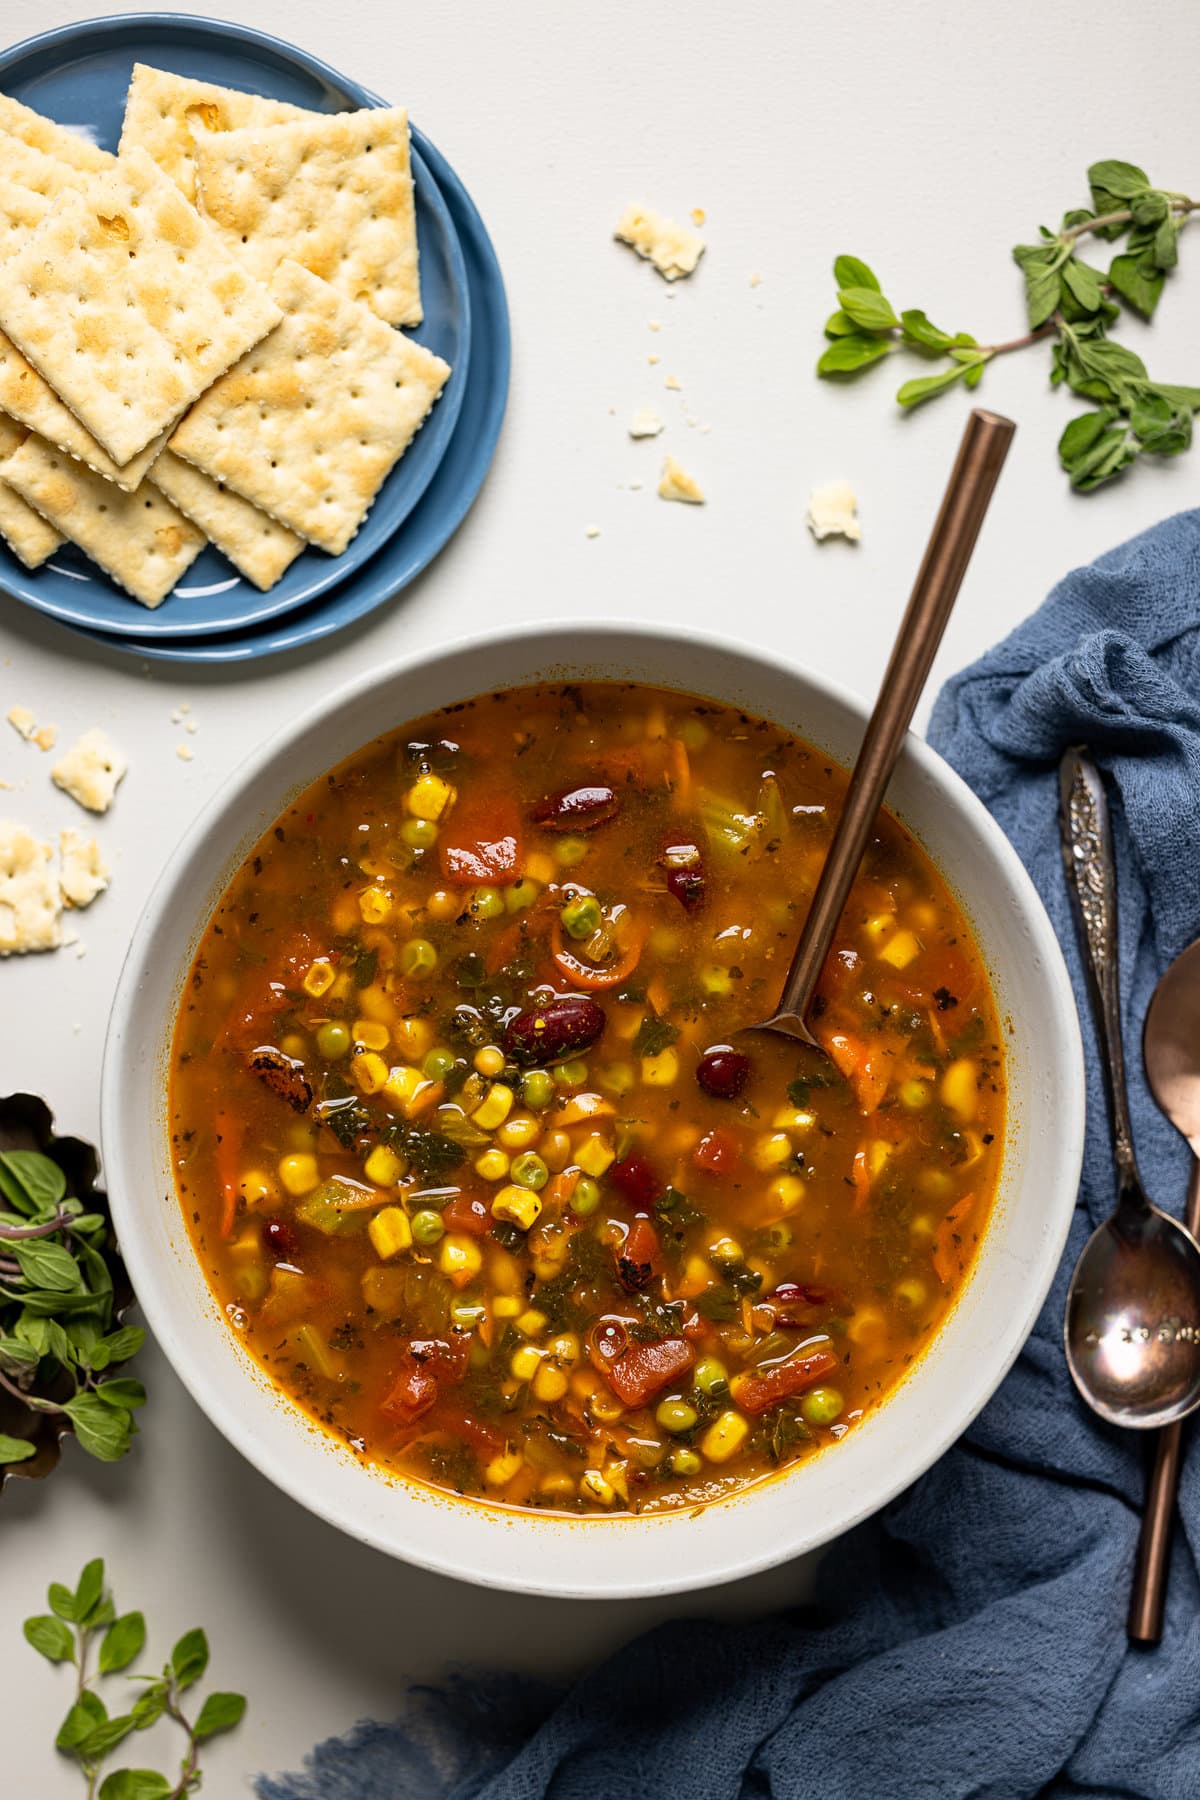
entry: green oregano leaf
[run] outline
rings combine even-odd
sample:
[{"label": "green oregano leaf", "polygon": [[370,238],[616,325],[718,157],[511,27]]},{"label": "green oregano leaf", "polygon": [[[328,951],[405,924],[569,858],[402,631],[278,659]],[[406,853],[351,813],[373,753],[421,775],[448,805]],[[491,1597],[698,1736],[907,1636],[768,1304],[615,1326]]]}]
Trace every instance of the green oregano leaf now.
[{"label": "green oregano leaf", "polygon": [[246,1704],[244,1697],[236,1693],[213,1692],[206,1697],[193,1728],[193,1735],[198,1742],[234,1728],[244,1715]]},{"label": "green oregano leaf", "polygon": [[98,1800],[165,1800],[176,1791],[175,1784],[158,1772],[146,1770],[122,1769],[111,1773],[103,1780],[98,1792]]},{"label": "green oregano leaf", "polygon": [[112,1673],[128,1667],[140,1654],[144,1646],[146,1634],[144,1618],[139,1610],[118,1617],[108,1628],[101,1644],[99,1655],[99,1668],[101,1673]]},{"label": "green oregano leaf", "polygon": [[26,1641],[42,1655],[52,1662],[74,1661],[75,1636],[66,1623],[52,1615],[39,1615],[24,1620],[23,1630]]},{"label": "green oregano leaf", "polygon": [[847,287],[838,289],[838,304],[859,327],[871,331],[884,331],[897,327],[900,323],[887,299],[873,287]]},{"label": "green oregano leaf", "polygon": [[869,266],[857,258],[849,255],[841,255],[836,258],[833,267],[835,283],[838,288],[857,288],[881,291],[879,280]]},{"label": "green oregano leaf", "polygon": [[209,1654],[206,1636],[202,1629],[197,1628],[185,1633],[176,1643],[171,1654],[171,1667],[178,1685],[182,1689],[187,1688],[202,1676],[207,1666]]},{"label": "green oregano leaf", "polygon": [[817,361],[818,375],[851,374],[888,354],[893,343],[887,338],[856,335],[840,338],[829,347]]}]

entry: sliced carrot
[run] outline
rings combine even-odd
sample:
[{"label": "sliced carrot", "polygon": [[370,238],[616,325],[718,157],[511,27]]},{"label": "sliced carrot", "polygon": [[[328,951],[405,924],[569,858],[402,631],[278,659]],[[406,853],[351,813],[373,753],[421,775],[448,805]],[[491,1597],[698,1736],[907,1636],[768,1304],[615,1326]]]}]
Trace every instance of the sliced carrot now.
[{"label": "sliced carrot", "polygon": [[489,975],[495,975],[516,957],[522,947],[524,929],[521,921],[517,920],[491,939],[485,955],[485,967]]},{"label": "sliced carrot", "polygon": [[410,1119],[419,1118],[444,1099],[445,1089],[441,1082],[430,1082],[426,1086],[419,1088],[411,1101],[407,1104],[405,1116]]},{"label": "sliced carrot", "polygon": [[975,1197],[972,1192],[959,1198],[946,1214],[937,1229],[932,1259],[935,1272],[943,1285],[950,1285],[962,1267],[961,1238],[960,1226],[974,1205]]},{"label": "sliced carrot", "polygon": [[870,1176],[867,1157],[867,1148],[865,1144],[858,1149],[853,1159],[854,1207],[856,1213],[863,1211],[866,1207],[870,1196]]},{"label": "sliced carrot", "polygon": [[555,1174],[547,1184],[544,1193],[544,1203],[558,1207],[564,1207],[568,1205],[581,1177],[580,1172],[576,1167]]},{"label": "sliced carrot", "polygon": [[551,936],[553,960],[560,973],[568,980],[587,991],[603,991],[619,985],[628,978],[639,962],[646,935],[646,926],[634,925],[629,941],[617,960],[602,967],[586,963],[567,948],[563,938],[561,920],[556,918],[552,925]]},{"label": "sliced carrot", "polygon": [[868,1116],[877,1110],[887,1091],[889,1076],[882,1054],[877,1048],[869,1048],[864,1040],[845,1031],[832,1031],[822,1034],[818,1028],[819,1039],[835,1065],[851,1082],[861,1111]]},{"label": "sliced carrot", "polygon": [[668,752],[668,779],[672,792],[673,805],[678,809],[685,809],[690,805],[692,789],[690,762],[686,746],[681,739],[674,738],[669,741]]},{"label": "sliced carrot", "polygon": [[667,1015],[670,1009],[670,994],[664,981],[660,975],[655,975],[647,986],[647,1002],[660,1017]]}]

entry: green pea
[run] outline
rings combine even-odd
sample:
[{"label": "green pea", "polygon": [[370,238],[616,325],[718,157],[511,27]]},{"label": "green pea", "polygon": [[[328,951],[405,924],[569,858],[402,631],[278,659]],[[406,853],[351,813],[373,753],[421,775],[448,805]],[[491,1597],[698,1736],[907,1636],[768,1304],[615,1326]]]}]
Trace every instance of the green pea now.
[{"label": "green pea", "polygon": [[428,1080],[441,1081],[455,1068],[457,1059],[453,1051],[445,1047],[435,1047],[429,1051],[422,1063],[422,1072]]},{"label": "green pea", "polygon": [[593,935],[603,922],[603,916],[598,903],[592,895],[580,895],[569,901],[561,908],[560,917],[564,929],[573,940],[582,941]]},{"label": "green pea", "polygon": [[554,847],[554,854],[558,862],[565,867],[573,867],[581,863],[588,851],[589,846],[585,838],[576,834],[570,834],[559,838]]},{"label": "green pea", "polygon": [[437,841],[439,833],[437,824],[433,821],[413,817],[405,820],[400,829],[401,840],[410,848],[421,850],[432,848]]},{"label": "green pea", "polygon": [[669,1465],[672,1473],[678,1476],[690,1477],[700,1473],[702,1466],[702,1459],[698,1453],[680,1445],[672,1451],[669,1460]]},{"label": "green pea", "polygon": [[414,1241],[426,1247],[436,1244],[444,1233],[445,1228],[439,1213],[430,1209],[423,1209],[412,1216],[410,1223]]},{"label": "green pea", "polygon": [[507,911],[516,912],[529,907],[541,891],[538,883],[524,877],[505,888],[503,895],[504,904]]},{"label": "green pea", "polygon": [[579,1179],[572,1193],[570,1203],[572,1209],[578,1216],[587,1216],[597,1209],[600,1199],[600,1187],[594,1180],[586,1176]]},{"label": "green pea", "polygon": [[481,887],[474,890],[471,900],[471,911],[476,918],[487,920],[495,919],[503,914],[506,909],[503,897],[496,887]]},{"label": "green pea", "polygon": [[801,1412],[810,1425],[827,1426],[837,1419],[844,1407],[844,1398],[834,1387],[818,1386],[805,1395],[801,1403]]},{"label": "green pea", "polygon": [[681,1434],[690,1431],[698,1422],[698,1413],[695,1407],[686,1401],[678,1398],[671,1398],[661,1401],[655,1411],[656,1422],[664,1429],[674,1434]]},{"label": "green pea", "polygon": [[703,1393],[712,1397],[720,1397],[729,1392],[729,1381],[727,1372],[723,1364],[716,1357],[708,1356],[701,1359],[695,1367],[693,1377],[696,1387]]},{"label": "green pea", "polygon": [[327,1020],[319,1026],[315,1035],[316,1047],[321,1057],[328,1061],[337,1061],[348,1055],[351,1045],[351,1034],[347,1024],[338,1020]]},{"label": "green pea", "polygon": [[547,1071],[534,1069],[524,1074],[522,1081],[522,1096],[527,1105],[536,1109],[540,1109],[548,1105],[554,1097],[555,1085],[552,1077]]},{"label": "green pea", "polygon": [[432,974],[438,964],[438,954],[432,943],[423,938],[414,938],[407,941],[402,948],[400,958],[401,972],[410,979],[422,978]]},{"label": "green pea", "polygon": [[555,1081],[564,1086],[579,1087],[586,1081],[588,1072],[587,1065],[582,1059],[571,1059],[555,1065],[552,1072]]},{"label": "green pea", "polygon": [[513,1159],[509,1172],[511,1180],[522,1187],[535,1191],[544,1187],[549,1177],[549,1171],[543,1159],[534,1152],[528,1151],[520,1154]]}]

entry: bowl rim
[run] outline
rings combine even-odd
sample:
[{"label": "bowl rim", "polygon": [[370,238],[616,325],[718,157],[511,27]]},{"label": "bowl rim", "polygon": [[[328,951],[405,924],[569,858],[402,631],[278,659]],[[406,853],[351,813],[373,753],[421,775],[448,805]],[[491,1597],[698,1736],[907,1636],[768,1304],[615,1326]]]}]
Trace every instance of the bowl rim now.
[{"label": "bowl rim", "polygon": [[[133,1217],[138,1158],[129,1156],[120,1117],[126,1035],[137,1032],[142,952],[179,877],[236,802],[294,742],[392,683],[412,679],[425,667],[495,650],[545,645],[546,680],[570,679],[569,668],[637,658],[638,646],[700,651],[818,690],[861,732],[870,708],[841,684],[763,648],[666,620],[599,616],[571,623],[543,620],[463,635],[395,657],[344,682],[266,738],[227,776],[174,845],[138,917],[121,968],[106,1035],[101,1075],[101,1143],[110,1202],[122,1249],[147,1323],[176,1373],[207,1418],[256,1470],[323,1521],[382,1552],[425,1569],[478,1585],[544,1597],[622,1599],[665,1595],[742,1579],[821,1548],[881,1510],[944,1455],[993,1396],[1023,1349],[1050,1289],[1070,1229],[1083,1154],[1084,1060],[1075,999],[1059,943],[1031,877],[997,822],[955,770],[922,738],[909,731],[900,758],[949,800],[998,863],[1029,936],[1029,957],[1039,959],[1048,1009],[1061,1039],[1059,1110],[1055,1116],[1058,1181],[1047,1186],[1047,1228],[1029,1260],[1025,1305],[1006,1314],[997,1332],[986,1380],[972,1379],[970,1405],[952,1411],[870,1488],[868,1497],[839,1512],[835,1523],[793,1527],[757,1541],[731,1529],[742,1548],[728,1550],[722,1566],[679,1574],[665,1558],[653,1576],[596,1580],[582,1561],[569,1582],[519,1567],[517,1558],[472,1563],[420,1543],[401,1543],[367,1521],[340,1516],[303,1488],[298,1492],[246,1420],[233,1384],[224,1384],[181,1345],[172,1309],[158,1287],[154,1256],[147,1251]],[[675,1512],[581,1522],[587,1530],[636,1531],[688,1516]],[[784,1487],[781,1478],[761,1481],[702,1508],[705,1514],[732,1514],[732,1506]],[[509,1524],[535,1526],[563,1521],[524,1510],[493,1509]],[[456,1509],[475,1503],[442,1495]],[[205,889],[205,921],[211,909],[213,890]],[[580,679],[640,679],[596,674]],[[935,1338],[913,1365],[919,1369]],[[277,812],[288,804],[283,788]]]}]

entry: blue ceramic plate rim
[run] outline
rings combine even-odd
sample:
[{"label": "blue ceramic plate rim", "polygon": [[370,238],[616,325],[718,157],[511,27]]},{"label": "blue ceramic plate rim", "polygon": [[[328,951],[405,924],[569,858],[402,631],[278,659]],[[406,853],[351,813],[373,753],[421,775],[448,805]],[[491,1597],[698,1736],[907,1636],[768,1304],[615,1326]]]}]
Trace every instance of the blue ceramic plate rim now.
[{"label": "blue ceramic plate rim", "polygon": [[[309,547],[271,591],[261,593],[210,545],[200,561],[217,560],[207,584],[213,599],[227,591],[230,596],[199,617],[180,622],[176,600],[209,600],[210,594],[189,592],[197,579],[191,569],[159,609],[145,613],[80,551],[81,570],[50,563],[28,572],[0,541],[0,580],[9,596],[63,622],[112,637],[173,638],[216,636],[257,626],[303,608],[348,579],[382,551],[418,505],[448,447],[458,421],[469,374],[472,323],[469,291],[461,247],[443,196],[428,164],[434,148],[414,127],[412,163],[419,203],[436,233],[455,305],[442,317],[457,325],[453,347],[441,340],[454,371],[432,415],[407,456],[393,470],[354,542],[336,559]],[[282,71],[295,73],[320,89],[320,99],[345,106],[384,106],[387,102],[313,57],[263,32],[192,15],[122,14],[109,19],[82,21],[30,38],[0,54],[0,83],[19,90],[99,53],[127,48],[132,61],[152,58],[164,39],[179,45],[216,40],[224,56],[252,46],[259,54],[246,79],[262,92],[262,53]],[[428,319],[413,335],[420,342],[428,332]],[[389,507],[388,487],[398,496]],[[97,617],[96,601],[106,609]]]},{"label": "blue ceramic plate rim", "polygon": [[430,162],[458,229],[474,294],[475,350],[460,425],[424,499],[378,559],[328,597],[302,614],[255,631],[188,641],[119,639],[72,627],[66,628],[95,644],[146,660],[230,667],[313,644],[363,618],[393,598],[428,566],[457,530],[477,496],[491,462],[505,411],[511,362],[507,304],[495,252],[479,214],[461,181],[435,151]]}]

